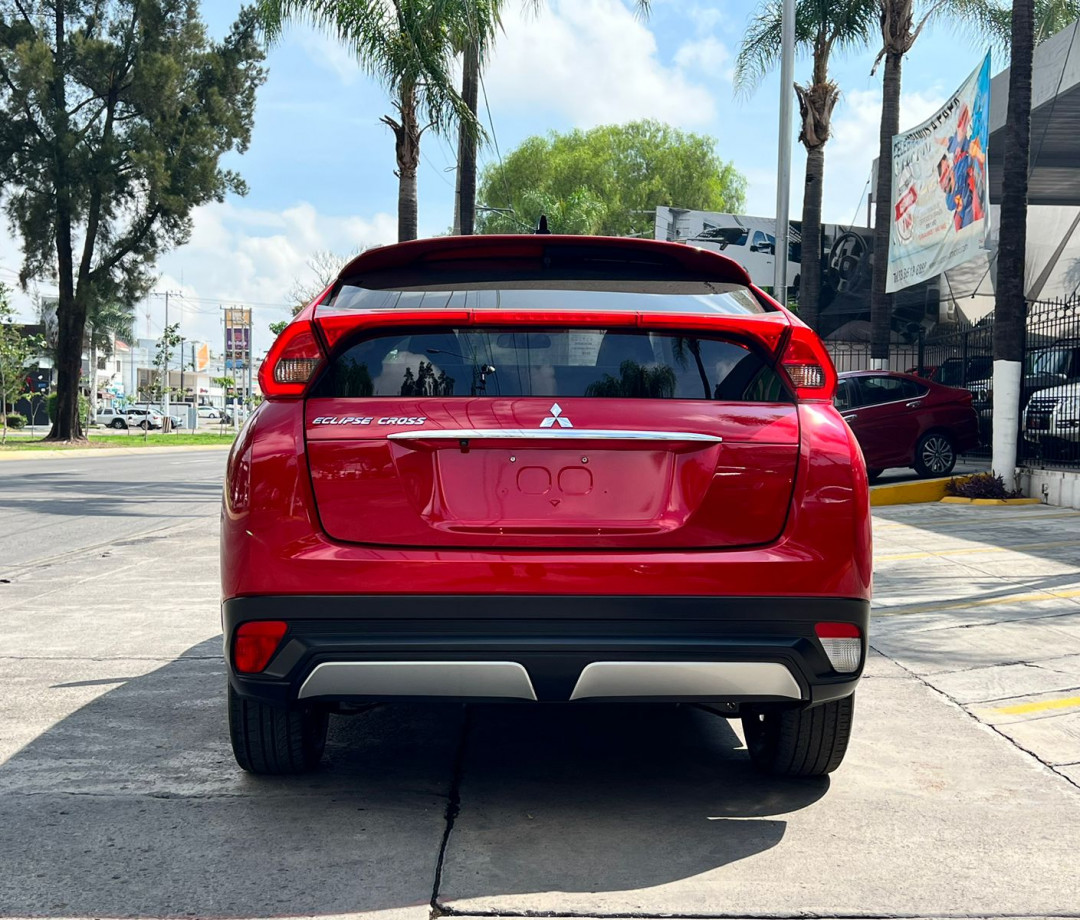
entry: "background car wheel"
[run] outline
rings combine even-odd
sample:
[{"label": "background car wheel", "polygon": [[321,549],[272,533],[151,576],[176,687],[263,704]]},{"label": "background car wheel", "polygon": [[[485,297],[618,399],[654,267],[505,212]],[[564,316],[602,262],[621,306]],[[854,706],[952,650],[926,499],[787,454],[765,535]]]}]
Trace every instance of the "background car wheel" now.
[{"label": "background car wheel", "polygon": [[913,467],[921,477],[945,476],[951,472],[956,462],[956,454],[951,439],[946,433],[938,431],[925,434],[919,441],[916,447]]},{"label": "background car wheel", "polygon": [[807,709],[750,712],[742,717],[747,746],[752,762],[758,769],[773,775],[800,777],[820,776],[834,771],[843,760],[849,741],[853,717],[854,695]]},{"label": "background car wheel", "polygon": [[110,423],[110,427],[114,429],[120,430],[126,428],[126,424],[123,419],[117,418]]},{"label": "background car wheel", "polygon": [[250,773],[266,775],[300,774],[315,769],[320,762],[324,751],[328,725],[328,712],[311,706],[280,708],[241,698],[229,684],[228,689],[229,728],[234,755],[241,768]]},{"label": "background car wheel", "polygon": [[150,425],[146,420],[144,420],[138,423],[138,427],[144,431],[149,429]]},{"label": "background car wheel", "polygon": [[867,472],[868,480],[872,483],[879,479],[884,471],[883,469],[869,469],[868,467]]}]

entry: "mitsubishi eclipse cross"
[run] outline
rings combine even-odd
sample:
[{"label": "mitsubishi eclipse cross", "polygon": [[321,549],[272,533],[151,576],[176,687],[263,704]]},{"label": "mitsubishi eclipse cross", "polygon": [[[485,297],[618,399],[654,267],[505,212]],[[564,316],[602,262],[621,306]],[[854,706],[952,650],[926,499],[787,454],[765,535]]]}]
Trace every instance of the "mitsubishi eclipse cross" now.
[{"label": "mitsubishi eclipse cross", "polygon": [[641,701],[700,703],[742,722],[751,762],[771,774],[806,776],[826,774],[840,765],[851,733],[854,693],[866,658],[871,576],[871,545],[866,470],[858,444],[832,404],[838,378],[818,336],[755,286],[740,265],[718,254],[654,241],[539,235],[432,239],[369,250],[346,265],[333,285],[295,318],[274,343],[258,375],[265,401],[245,424],[229,456],[221,530],[223,610],[231,740],[239,765],[254,773],[299,773],[319,765],[330,714],[355,711],[374,701],[453,699],[575,706]]}]

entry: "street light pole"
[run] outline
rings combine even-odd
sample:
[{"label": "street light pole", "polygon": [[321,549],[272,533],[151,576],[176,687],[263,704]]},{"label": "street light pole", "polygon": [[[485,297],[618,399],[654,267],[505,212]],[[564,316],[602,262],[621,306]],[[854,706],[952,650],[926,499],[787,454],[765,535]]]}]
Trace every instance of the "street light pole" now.
[{"label": "street light pole", "polygon": [[790,227],[789,222],[792,131],[795,34],[795,0],[783,0],[782,13],[782,49],[780,75],[780,106],[778,152],[776,223],[774,255],[774,272],[773,297],[782,304],[787,305],[787,282]]}]

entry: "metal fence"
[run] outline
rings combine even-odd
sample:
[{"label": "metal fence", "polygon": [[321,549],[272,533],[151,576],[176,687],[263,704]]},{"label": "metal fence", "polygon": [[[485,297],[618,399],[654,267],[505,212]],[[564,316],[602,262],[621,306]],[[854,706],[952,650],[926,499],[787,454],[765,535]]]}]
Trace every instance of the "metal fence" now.
[{"label": "metal fence", "polygon": [[[1067,299],[1031,302],[1027,307],[1019,458],[1024,465],[1044,467],[1080,467],[1080,296]],[[993,410],[993,315],[975,325],[927,335],[920,329],[891,343],[889,369],[920,375],[949,386],[966,387],[972,391],[984,444],[974,456],[989,456]],[[870,346],[868,342],[826,341],[838,371],[870,368]]]}]

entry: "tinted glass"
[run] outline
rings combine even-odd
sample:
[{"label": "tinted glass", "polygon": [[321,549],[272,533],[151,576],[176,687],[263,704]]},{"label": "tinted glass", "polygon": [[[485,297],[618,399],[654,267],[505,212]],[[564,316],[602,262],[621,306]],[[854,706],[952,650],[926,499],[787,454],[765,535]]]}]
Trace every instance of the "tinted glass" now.
[{"label": "tinted glass", "polygon": [[629,311],[672,313],[741,315],[771,312],[746,286],[723,282],[699,281],[566,282],[554,280],[550,282],[528,281],[516,287],[503,282],[489,286],[475,282],[467,289],[372,289],[346,284],[333,293],[329,302],[319,308],[320,314],[337,310],[442,309]]},{"label": "tinted glass", "polygon": [[860,396],[860,405],[872,405],[916,398],[926,394],[927,390],[915,382],[903,378],[886,376],[872,376],[859,378]]},{"label": "tinted glass", "polygon": [[853,398],[854,385],[850,381],[842,380],[838,384],[834,400],[834,404],[837,409],[842,412],[851,409],[856,404]]},{"label": "tinted glass", "polygon": [[470,396],[509,397],[528,396],[702,399],[733,401],[791,401],[777,373],[755,352],[738,343],[708,337],[586,329],[467,329],[431,330],[383,335],[357,343],[337,357],[314,391],[315,397],[466,397]]}]

